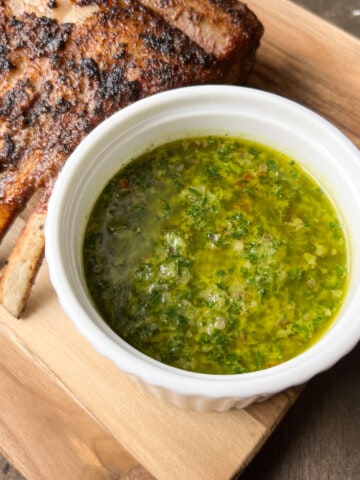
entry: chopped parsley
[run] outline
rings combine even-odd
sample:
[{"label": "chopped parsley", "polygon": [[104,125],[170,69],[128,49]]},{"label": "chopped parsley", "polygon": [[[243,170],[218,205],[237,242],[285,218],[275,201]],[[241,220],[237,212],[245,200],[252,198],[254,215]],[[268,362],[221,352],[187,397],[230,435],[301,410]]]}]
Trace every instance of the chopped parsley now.
[{"label": "chopped parsley", "polygon": [[217,374],[242,373],[267,368],[290,359],[308,348],[330,327],[343,300],[348,278],[346,242],[341,222],[325,192],[294,160],[270,148],[236,138],[210,136],[184,139],[161,146],[143,155],[124,168],[108,183],[98,200],[87,225],[83,250],[84,270],[93,302],[103,318],[116,333],[142,352],[164,363],[190,371]]}]

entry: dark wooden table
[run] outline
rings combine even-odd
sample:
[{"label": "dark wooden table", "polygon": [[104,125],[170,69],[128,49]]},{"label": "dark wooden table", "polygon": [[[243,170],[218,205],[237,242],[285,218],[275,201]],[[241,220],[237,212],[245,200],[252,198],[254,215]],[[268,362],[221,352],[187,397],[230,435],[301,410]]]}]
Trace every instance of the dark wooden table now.
[{"label": "dark wooden table", "polygon": [[[299,399],[289,412],[253,461],[238,480],[360,480],[360,344],[351,353],[330,370],[316,377],[309,383]],[[309,9],[352,34],[360,37],[360,0],[295,0],[295,2]],[[0,455],[0,480],[23,480],[22,476],[14,469],[6,459]]]}]

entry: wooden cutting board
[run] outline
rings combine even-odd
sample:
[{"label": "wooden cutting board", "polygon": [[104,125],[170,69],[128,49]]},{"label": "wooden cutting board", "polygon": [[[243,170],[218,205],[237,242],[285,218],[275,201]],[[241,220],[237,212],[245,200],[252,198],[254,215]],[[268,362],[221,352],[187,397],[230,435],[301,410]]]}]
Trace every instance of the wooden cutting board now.
[{"label": "wooden cutting board", "polygon": [[[182,410],[156,399],[140,390],[108,361],[100,356],[77,332],[61,309],[49,281],[47,267],[44,263],[30,299],[27,312],[22,320],[16,320],[0,308],[0,447],[13,464],[30,480],[101,480],[110,479],[145,480],[153,478],[161,480],[228,480],[243,469],[265,441],[300,393],[301,387],[291,389],[268,400],[243,410],[203,413]],[[249,82],[251,86],[284,95],[312,108],[332,121],[359,146],[360,144],[360,119],[359,98],[360,84],[359,41],[286,0],[254,0],[247,2],[265,25],[265,34],[257,59],[256,68]],[[19,218],[2,246],[0,261],[4,261],[25,220]]]}]

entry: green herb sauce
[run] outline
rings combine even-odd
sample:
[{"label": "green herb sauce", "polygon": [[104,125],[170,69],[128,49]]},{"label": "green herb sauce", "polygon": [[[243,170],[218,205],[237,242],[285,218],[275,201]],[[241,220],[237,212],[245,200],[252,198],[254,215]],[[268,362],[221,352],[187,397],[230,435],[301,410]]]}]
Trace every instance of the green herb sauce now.
[{"label": "green herb sauce", "polygon": [[318,339],[331,324],[343,300],[348,276],[346,241],[340,221],[331,203],[319,185],[291,159],[275,150],[237,138],[209,136],[179,140],[156,148],[132,162],[112,179],[101,194],[93,210],[86,229],[83,252],[85,274],[93,301],[103,318],[116,333],[140,351],[164,363],[190,371],[217,374],[232,374],[259,370],[281,363],[304,351]]}]

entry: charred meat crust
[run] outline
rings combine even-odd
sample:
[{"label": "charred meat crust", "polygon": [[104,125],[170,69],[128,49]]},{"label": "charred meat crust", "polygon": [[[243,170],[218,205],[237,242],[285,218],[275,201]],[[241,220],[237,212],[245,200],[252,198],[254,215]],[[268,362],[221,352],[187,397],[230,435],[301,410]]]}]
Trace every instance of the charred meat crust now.
[{"label": "charred meat crust", "polygon": [[[235,0],[180,0],[176,2],[172,0],[70,0],[77,7],[96,6],[96,10],[79,23],[66,23],[32,13],[12,14],[8,2],[0,0],[0,239],[37,189],[44,188],[46,193],[41,203],[41,211],[46,212],[47,200],[59,172],[69,155],[79,143],[96,125],[116,111],[137,100],[158,92],[186,85],[213,83],[243,83],[252,67],[263,30],[261,24],[248,8]],[[0,291],[12,273],[10,259],[5,274],[0,282]],[[15,252],[29,243],[24,238],[28,233],[22,235]],[[47,7],[54,13],[58,6],[56,1],[48,0]],[[35,271],[40,262],[34,258]]]},{"label": "charred meat crust", "polygon": [[[1,88],[0,107],[1,130],[0,145],[0,162],[4,173],[0,180],[0,199],[2,203],[18,203],[18,209],[22,208],[31,190],[46,185],[57,172],[71,152],[83,137],[102,120],[117,110],[138,99],[159,91],[185,85],[223,80],[225,74],[218,61],[204,51],[178,30],[171,27],[157,15],[135,2],[115,2],[111,7],[103,8],[83,25],[60,24],[55,20],[37,17],[33,14],[25,14],[18,18],[10,17],[1,12],[1,44],[4,60],[13,65],[8,88],[4,82]],[[2,75],[8,78],[7,72],[2,71]]]},{"label": "charred meat crust", "polygon": [[[20,210],[27,199],[29,191],[46,185],[59,170],[69,154],[89,131],[102,120],[115,111],[138,99],[156,92],[184,85],[225,81],[230,70],[229,59],[220,61],[213,54],[207,53],[186,35],[166,22],[162,17],[136,2],[130,0],[119,2],[75,2],[79,5],[98,3],[100,10],[81,25],[61,23],[53,19],[25,13],[20,17],[11,16],[0,5],[0,75],[3,81],[0,89],[0,168],[4,171],[0,181],[0,201],[4,204],[17,202]],[[245,17],[253,17],[245,6],[231,0],[215,1],[205,2],[221,7],[220,16],[225,12],[231,21],[243,26]],[[253,61],[253,53],[257,46],[262,30],[258,22],[252,23],[257,33],[244,49],[247,64],[237,58],[244,72],[236,72],[246,75]],[[172,7],[174,2],[164,2]],[[16,185],[14,192],[11,185]]]}]

